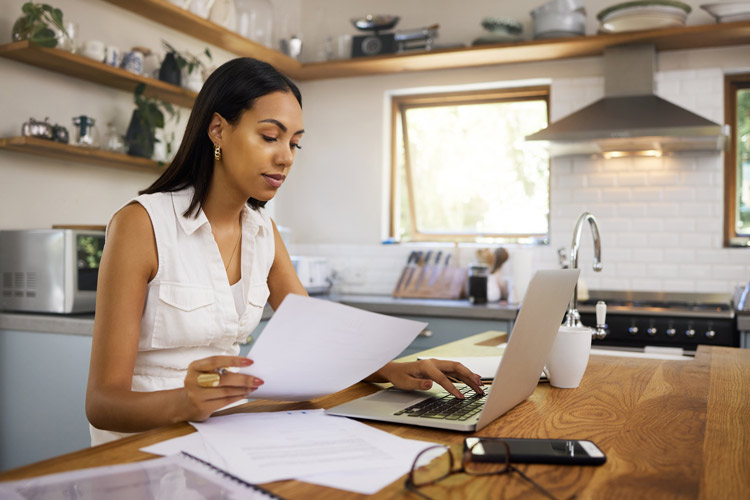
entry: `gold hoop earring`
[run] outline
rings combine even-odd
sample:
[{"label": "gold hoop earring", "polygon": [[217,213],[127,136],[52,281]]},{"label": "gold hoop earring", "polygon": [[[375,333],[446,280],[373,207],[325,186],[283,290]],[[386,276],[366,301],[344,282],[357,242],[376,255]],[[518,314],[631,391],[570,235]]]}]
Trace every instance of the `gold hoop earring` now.
[{"label": "gold hoop earring", "polygon": [[221,149],[219,145],[215,145],[214,152],[214,158],[217,160],[221,160],[222,156],[222,154]]}]

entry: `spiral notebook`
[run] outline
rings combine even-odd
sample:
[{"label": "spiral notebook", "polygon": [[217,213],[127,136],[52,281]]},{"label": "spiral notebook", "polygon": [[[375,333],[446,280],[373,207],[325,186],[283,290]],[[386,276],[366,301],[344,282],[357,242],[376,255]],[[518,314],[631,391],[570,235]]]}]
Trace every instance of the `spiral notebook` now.
[{"label": "spiral notebook", "polygon": [[63,493],[70,494],[64,498],[79,499],[105,498],[109,500],[129,500],[141,498],[185,498],[259,499],[264,500],[282,498],[264,489],[242,480],[194,456],[185,453],[156,459],[119,465],[98,467],[42,476],[24,480],[0,483],[0,498],[46,500],[59,499]]}]

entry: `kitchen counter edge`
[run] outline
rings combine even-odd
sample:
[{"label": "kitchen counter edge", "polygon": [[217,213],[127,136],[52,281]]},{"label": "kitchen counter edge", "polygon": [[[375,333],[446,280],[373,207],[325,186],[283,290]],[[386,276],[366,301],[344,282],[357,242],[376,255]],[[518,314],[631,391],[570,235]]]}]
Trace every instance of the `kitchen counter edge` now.
[{"label": "kitchen counter edge", "polygon": [[[422,299],[403,299],[380,295],[345,295],[322,295],[313,297],[334,301],[362,309],[383,314],[407,316],[427,316],[463,319],[504,320],[515,320],[518,308],[518,304],[498,303],[473,305],[467,301],[457,300]],[[93,333],[94,313],[68,315],[19,312],[0,312],[0,330],[23,331],[91,336]],[[272,316],[273,310],[267,304],[261,319],[266,320]]]}]

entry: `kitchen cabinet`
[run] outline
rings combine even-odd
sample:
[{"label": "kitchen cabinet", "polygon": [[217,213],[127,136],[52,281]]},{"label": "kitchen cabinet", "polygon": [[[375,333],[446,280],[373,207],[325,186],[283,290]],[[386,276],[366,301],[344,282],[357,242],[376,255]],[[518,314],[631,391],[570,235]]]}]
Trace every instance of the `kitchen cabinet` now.
[{"label": "kitchen cabinet", "polygon": [[5,470],[90,446],[89,428],[85,412],[85,396],[92,339],[91,335],[83,335],[0,329],[0,409],[0,470]]}]

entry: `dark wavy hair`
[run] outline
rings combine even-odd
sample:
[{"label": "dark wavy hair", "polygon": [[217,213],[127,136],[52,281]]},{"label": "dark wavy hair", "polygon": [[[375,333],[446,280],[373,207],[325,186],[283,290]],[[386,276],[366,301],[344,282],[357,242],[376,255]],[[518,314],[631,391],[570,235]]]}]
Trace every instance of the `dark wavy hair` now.
[{"label": "dark wavy hair", "polygon": [[[236,125],[245,111],[252,108],[257,99],[271,93],[279,91],[292,93],[302,106],[302,99],[299,89],[292,81],[269,64],[252,58],[237,58],[227,62],[214,71],[205,82],[197,97],[191,112],[183,138],[174,158],[169,166],[153,184],[138,194],[146,194],[176,191],[190,186],[194,187],[194,194],[190,204],[184,215],[195,217],[205,202],[213,172],[214,146],[206,134],[213,114],[218,113],[232,125]],[[250,207],[256,210],[267,203],[250,197],[247,202]]]}]

